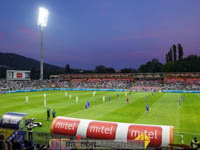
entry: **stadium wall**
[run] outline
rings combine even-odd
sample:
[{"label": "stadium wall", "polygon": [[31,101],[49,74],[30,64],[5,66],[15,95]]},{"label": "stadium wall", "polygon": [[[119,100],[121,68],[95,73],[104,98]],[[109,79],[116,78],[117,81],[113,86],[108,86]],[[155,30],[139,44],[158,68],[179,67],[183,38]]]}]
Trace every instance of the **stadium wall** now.
[{"label": "stadium wall", "polygon": [[45,89],[34,89],[20,90],[4,91],[2,89],[1,94],[12,93],[17,93],[28,92],[32,92],[47,91],[60,91],[58,90],[63,91],[108,91],[119,92],[123,92],[127,90],[125,89],[85,89],[73,88],[75,89],[71,88],[49,88]]},{"label": "stadium wall", "polygon": [[[8,91],[0,90],[0,94],[13,93],[31,92],[47,91],[60,91],[58,90],[63,91],[104,91],[119,92],[124,92],[128,89],[87,89],[71,88],[47,88],[45,89],[34,89],[20,90],[16,90]],[[184,90],[162,90],[163,93],[200,93],[200,91]]]},{"label": "stadium wall", "polygon": [[200,91],[186,90],[162,90],[162,92],[167,93],[200,93]]}]

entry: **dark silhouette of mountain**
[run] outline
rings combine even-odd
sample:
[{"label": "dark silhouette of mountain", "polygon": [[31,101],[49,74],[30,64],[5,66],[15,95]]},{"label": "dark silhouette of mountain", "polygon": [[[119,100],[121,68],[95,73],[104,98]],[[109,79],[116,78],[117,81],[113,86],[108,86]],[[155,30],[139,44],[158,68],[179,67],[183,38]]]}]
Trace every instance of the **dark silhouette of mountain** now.
[{"label": "dark silhouette of mountain", "polygon": [[[30,58],[20,55],[12,53],[0,53],[0,67],[6,67],[10,69],[23,70],[30,70],[34,68],[35,70],[39,70],[40,68],[40,62],[34,59]],[[44,70],[48,71],[55,70],[62,70],[65,69],[54,65],[49,65],[51,64],[44,63]]]},{"label": "dark silhouette of mountain", "polygon": [[[33,79],[37,79],[39,78],[40,70],[40,61],[30,58],[20,55],[12,53],[0,53],[0,78],[5,78],[6,75],[5,74],[7,69],[12,70],[31,70],[31,76]],[[63,68],[53,65],[45,63],[44,64],[44,78],[50,78],[48,77],[52,74],[57,74],[62,73],[64,72],[64,68]]]}]

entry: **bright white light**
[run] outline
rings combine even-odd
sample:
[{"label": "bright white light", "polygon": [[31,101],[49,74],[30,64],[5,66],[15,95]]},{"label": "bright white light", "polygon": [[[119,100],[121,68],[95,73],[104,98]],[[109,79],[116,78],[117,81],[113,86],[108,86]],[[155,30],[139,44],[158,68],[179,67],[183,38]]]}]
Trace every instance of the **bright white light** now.
[{"label": "bright white light", "polygon": [[39,9],[39,13],[38,24],[39,26],[43,27],[47,26],[48,16],[48,10],[44,8],[40,7]]}]

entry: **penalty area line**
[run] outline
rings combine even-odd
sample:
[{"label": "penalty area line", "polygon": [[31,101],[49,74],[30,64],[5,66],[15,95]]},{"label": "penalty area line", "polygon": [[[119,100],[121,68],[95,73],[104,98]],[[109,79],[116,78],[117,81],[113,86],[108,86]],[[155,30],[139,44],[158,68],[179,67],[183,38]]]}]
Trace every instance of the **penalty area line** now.
[{"label": "penalty area line", "polygon": [[174,132],[174,133],[178,134],[182,134],[180,133],[184,134],[197,135],[199,135],[200,137],[200,133],[196,133],[188,132]]}]

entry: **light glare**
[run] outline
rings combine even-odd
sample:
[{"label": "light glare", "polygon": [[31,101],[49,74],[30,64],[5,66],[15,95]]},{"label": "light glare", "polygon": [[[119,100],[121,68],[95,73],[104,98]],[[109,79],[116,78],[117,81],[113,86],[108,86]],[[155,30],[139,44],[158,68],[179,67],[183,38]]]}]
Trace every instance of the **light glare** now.
[{"label": "light glare", "polygon": [[43,27],[47,26],[48,16],[48,10],[44,8],[40,7],[39,9],[39,13],[38,24],[39,26]]}]

